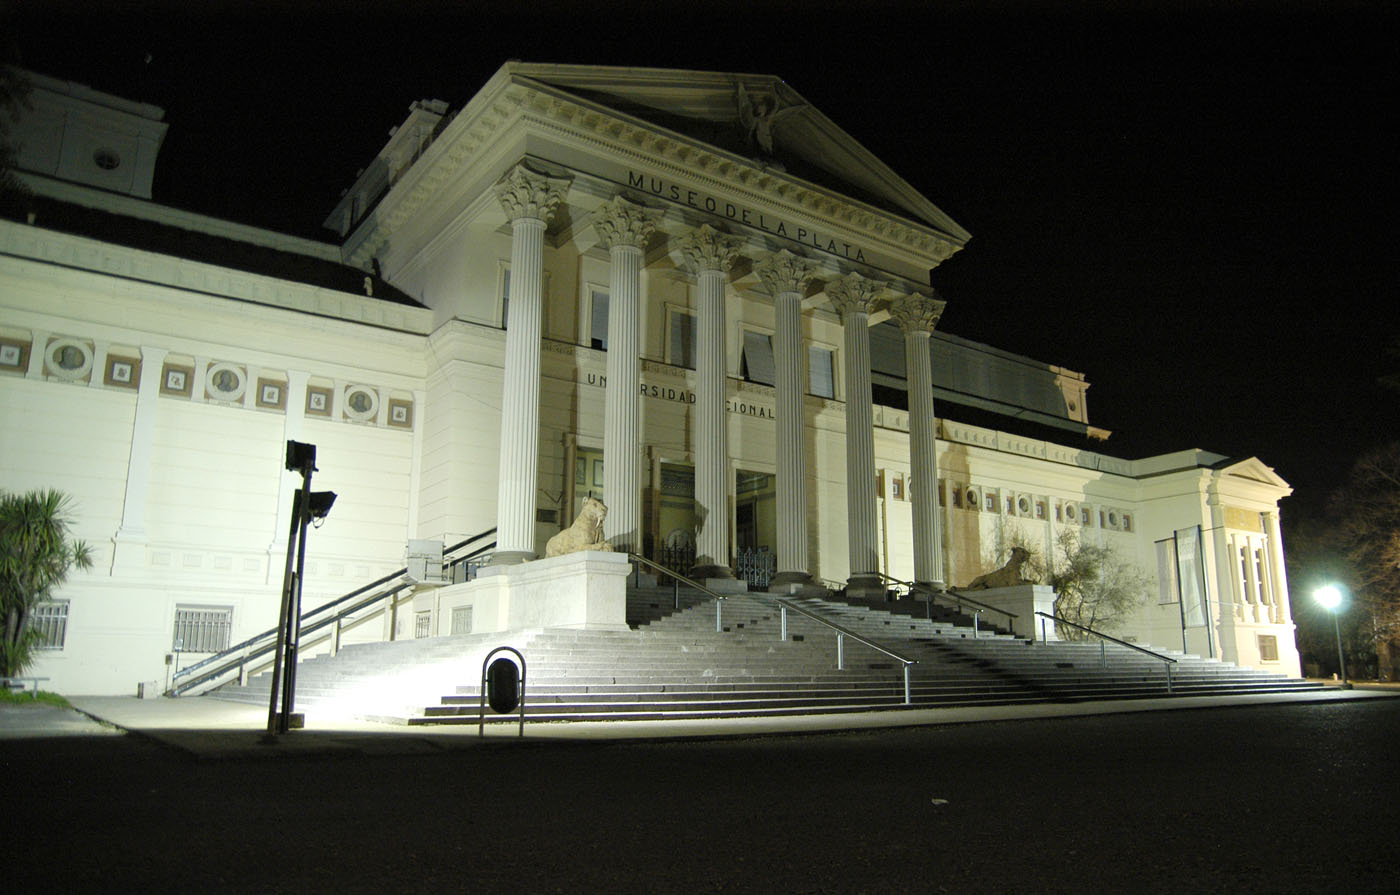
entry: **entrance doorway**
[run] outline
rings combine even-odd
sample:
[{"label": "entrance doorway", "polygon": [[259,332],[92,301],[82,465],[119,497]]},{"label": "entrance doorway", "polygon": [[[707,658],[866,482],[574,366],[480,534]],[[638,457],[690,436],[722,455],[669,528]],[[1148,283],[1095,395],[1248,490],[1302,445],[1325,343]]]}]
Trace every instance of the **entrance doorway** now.
[{"label": "entrance doorway", "polygon": [[695,563],[696,545],[696,520],[694,496],[695,479],[694,466],[687,464],[663,462],[659,463],[659,497],[656,510],[656,521],[657,542],[655,560],[666,567],[683,574],[689,574]]},{"label": "entrance doorway", "polygon": [[763,589],[770,584],[776,566],[776,496],[775,477],[769,474],[740,469],[736,475],[735,508],[736,571],[752,588]]}]

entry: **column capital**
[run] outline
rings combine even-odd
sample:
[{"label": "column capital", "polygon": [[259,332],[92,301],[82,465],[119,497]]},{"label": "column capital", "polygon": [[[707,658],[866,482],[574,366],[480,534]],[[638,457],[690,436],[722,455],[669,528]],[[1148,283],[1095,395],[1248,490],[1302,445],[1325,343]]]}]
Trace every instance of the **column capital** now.
[{"label": "column capital", "polygon": [[814,263],[793,253],[786,249],[782,249],[758,261],[753,270],[765,287],[774,297],[784,293],[803,293],[810,282],[816,276],[817,268]]},{"label": "column capital", "polygon": [[558,205],[562,200],[570,185],[570,179],[549,176],[531,169],[524,161],[511,168],[495,185],[495,193],[511,221],[526,218],[539,219],[547,223],[551,220]]},{"label": "column capital", "polygon": [[676,249],[680,254],[683,266],[693,274],[709,271],[728,271],[738,257],[742,239],[724,234],[707,223],[680,237],[676,242]]},{"label": "column capital", "polygon": [[871,313],[875,303],[888,288],[885,283],[867,278],[857,272],[852,272],[828,282],[826,288],[827,298],[835,309],[843,318],[852,313]]},{"label": "column capital", "polygon": [[618,246],[629,246],[644,249],[656,228],[657,211],[621,196],[605,201],[593,214],[593,224],[601,246],[608,249]]},{"label": "column capital", "polygon": [[916,292],[898,297],[892,302],[890,308],[891,315],[899,324],[904,333],[931,332],[935,329],[947,302]]}]

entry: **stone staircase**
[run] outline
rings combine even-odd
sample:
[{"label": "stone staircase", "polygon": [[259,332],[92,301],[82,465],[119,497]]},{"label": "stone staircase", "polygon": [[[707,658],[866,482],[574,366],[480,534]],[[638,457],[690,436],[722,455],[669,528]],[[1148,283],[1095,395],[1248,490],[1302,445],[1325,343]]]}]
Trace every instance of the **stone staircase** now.
[{"label": "stone staircase", "polygon": [[[715,600],[697,592],[641,584],[629,592],[630,631],[531,630],[505,635],[470,635],[346,646],[336,657],[315,657],[299,665],[296,708],[309,714],[344,715],[404,724],[478,724],[482,660],[495,646],[512,645],[527,657],[526,716],[530,721],[637,720],[770,716],[905,709],[903,663],[847,636],[839,670],[837,640],[831,628],[789,611],[786,642],[781,639],[780,608],[758,595],[736,595],[721,602],[717,633]],[[975,634],[971,619],[946,610],[925,619],[925,604],[853,604],[809,598],[796,604],[911,659],[910,707],[935,707],[1168,696],[1163,662],[1124,647],[1094,643],[1034,643],[983,628]],[[1317,685],[1195,656],[1173,654],[1172,696],[1209,695],[1309,689]],[[214,697],[267,704],[270,675],[259,675],[243,687],[225,686]],[[517,716],[487,713],[487,721],[513,721]]]}]

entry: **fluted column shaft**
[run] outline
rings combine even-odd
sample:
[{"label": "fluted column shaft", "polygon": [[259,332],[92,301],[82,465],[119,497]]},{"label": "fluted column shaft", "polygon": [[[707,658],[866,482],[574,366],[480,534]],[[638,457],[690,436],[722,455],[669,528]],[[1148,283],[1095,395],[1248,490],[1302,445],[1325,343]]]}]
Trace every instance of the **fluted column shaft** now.
[{"label": "fluted column shaft", "polygon": [[891,310],[904,331],[907,375],[910,435],[911,489],[915,580],[940,589],[945,586],[941,547],[940,512],[937,501],[938,472],[936,454],[936,431],[931,354],[931,332],[942,313],[944,302],[914,293],[896,301]]},{"label": "fluted column shaft", "polygon": [[777,569],[770,589],[786,591],[793,585],[810,584],[807,525],[805,408],[803,374],[804,351],[801,330],[801,294],[815,272],[811,264],[783,249],[756,266],[755,271],[773,296],[775,313],[774,353],[776,404],[776,485]]},{"label": "fluted column shaft", "polygon": [[609,510],[604,525],[604,538],[618,551],[636,551],[640,546],[641,445],[639,415],[639,355],[640,277],[645,245],[655,227],[650,216],[641,206],[618,197],[600,208],[594,224],[602,245],[611,251],[607,344],[607,381],[612,385],[605,391],[604,456],[606,467],[604,501]]},{"label": "fluted column shaft", "polygon": [[534,559],[539,432],[540,365],[543,305],[543,246],[545,229],[568,183],[549,178],[518,165],[497,184],[496,191],[512,222],[511,291],[503,376],[497,514],[497,549],[492,561],[500,565]]},{"label": "fluted column shaft", "polygon": [[883,592],[884,586],[879,577],[879,551],[876,498],[869,337],[869,318],[875,300],[884,286],[853,273],[829,284],[826,292],[842,318],[844,330],[845,417],[846,427],[848,540],[850,575],[847,586],[848,593]]},{"label": "fluted column shaft", "polygon": [[738,241],[725,236],[706,224],[681,239],[678,247],[687,265],[697,277],[697,336],[695,426],[695,494],[698,522],[696,566],[692,574],[698,577],[733,577],[729,559],[728,446],[726,409],[727,381],[725,298],[726,272],[736,258]]}]

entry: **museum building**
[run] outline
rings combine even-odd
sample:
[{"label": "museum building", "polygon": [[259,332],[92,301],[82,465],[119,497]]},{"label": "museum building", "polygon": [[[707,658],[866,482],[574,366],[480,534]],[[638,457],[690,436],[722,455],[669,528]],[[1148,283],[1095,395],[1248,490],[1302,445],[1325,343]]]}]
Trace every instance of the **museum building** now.
[{"label": "museum building", "polygon": [[1064,530],[1117,549],[1159,584],[1118,636],[1298,676],[1277,505],[1292,489],[1262,462],[1191,450],[1129,461],[1110,454],[1107,432],[1089,424],[1084,375],[946,333],[929,274],[971,236],[776,76],[508,62],[465,105],[418,101],[325,220],[332,237],[319,242],[159,205],[150,193],[165,126],[163,110],[34,73],[28,111],[10,127],[23,194],[6,196],[0,226],[0,489],[58,488],[73,496],[75,532],[97,549],[96,567],[75,574],[35,620],[45,647],[34,671],[64,693],[122,693],[276,625],[296,476],[282,462],[288,440],[317,445],[316,486],[338,493],[334,511],[312,535],[303,587],[310,608],[403,567],[408,542],[450,543],[495,528],[496,549],[482,578],[409,596],[355,638],[446,636],[551,624],[607,626],[621,619],[552,616],[503,596],[520,569],[545,568],[545,541],[571,524],[590,496],[606,503],[605,540],[723,588],[800,593],[822,585],[882,594],[893,580],[957,586],[1000,564],[1012,542],[1052,555]]}]

